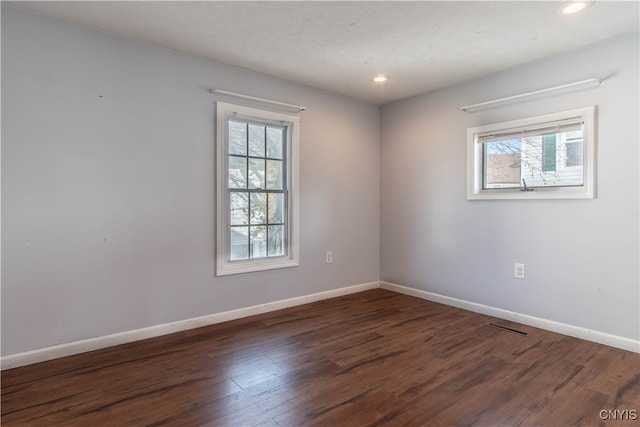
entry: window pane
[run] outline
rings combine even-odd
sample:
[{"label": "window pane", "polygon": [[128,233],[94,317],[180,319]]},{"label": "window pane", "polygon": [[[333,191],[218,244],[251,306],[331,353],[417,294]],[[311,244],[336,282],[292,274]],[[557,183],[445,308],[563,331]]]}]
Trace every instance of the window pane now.
[{"label": "window pane", "polygon": [[250,198],[250,223],[255,225],[256,224],[267,224],[267,193],[251,193]]},{"label": "window pane", "polygon": [[268,221],[270,224],[277,223],[283,223],[284,215],[284,209],[285,195],[282,193],[269,193],[268,196]]},{"label": "window pane", "polygon": [[282,159],[284,151],[284,128],[275,128],[267,127],[267,157],[277,159]]},{"label": "window pane", "polygon": [[266,160],[266,179],[267,189],[283,189],[283,161],[277,160]]},{"label": "window pane", "polygon": [[247,188],[247,161],[246,157],[229,156],[229,188]]},{"label": "window pane", "polygon": [[247,153],[247,127],[246,123],[229,120],[229,154],[246,155]]},{"label": "window pane", "polygon": [[265,126],[262,126],[251,124],[250,123],[248,127],[249,131],[249,156],[261,157],[265,157]]},{"label": "window pane", "polygon": [[252,226],[250,232],[250,257],[253,258],[263,257],[267,256],[266,245],[266,240],[267,226]]},{"label": "window pane", "polygon": [[230,234],[230,260],[241,260],[248,259],[249,253],[249,227],[231,227]]},{"label": "window pane", "polygon": [[261,159],[257,159],[249,158],[249,188],[256,189],[261,189],[265,188],[265,160]]},{"label": "window pane", "polygon": [[249,223],[249,206],[248,193],[231,192],[230,197],[230,225],[244,225]]},{"label": "window pane", "polygon": [[268,228],[268,235],[267,248],[268,256],[277,256],[284,255],[284,244],[285,240],[284,231],[284,226],[280,225],[269,225]]},{"label": "window pane", "polygon": [[492,141],[484,144],[485,161],[484,180],[484,189],[524,187],[523,179],[528,188],[545,187],[578,186],[583,185],[582,144],[582,131],[577,131],[540,135],[532,135],[516,139]]},{"label": "window pane", "polygon": [[521,145],[519,140],[505,140],[503,141],[495,141],[484,144],[485,156],[485,181],[484,188],[508,188],[519,187],[521,182],[521,151],[520,147]]}]

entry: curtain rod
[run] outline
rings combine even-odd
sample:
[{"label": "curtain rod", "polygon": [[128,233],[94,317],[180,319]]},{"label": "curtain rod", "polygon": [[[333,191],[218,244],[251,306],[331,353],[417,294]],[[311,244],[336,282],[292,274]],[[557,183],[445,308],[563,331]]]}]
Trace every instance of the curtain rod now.
[{"label": "curtain rod", "polygon": [[282,102],[263,98],[256,97],[239,93],[233,92],[217,89],[209,89],[209,93],[217,93],[247,99],[268,103],[288,107],[298,109],[299,112],[306,110],[306,107]]},{"label": "curtain rod", "polygon": [[599,84],[604,80],[600,78],[591,78],[588,79],[566,84],[548,88],[539,90],[506,97],[484,102],[470,105],[459,108],[465,112],[469,109],[493,104],[521,98],[543,93],[545,93],[562,89],[596,82]]}]

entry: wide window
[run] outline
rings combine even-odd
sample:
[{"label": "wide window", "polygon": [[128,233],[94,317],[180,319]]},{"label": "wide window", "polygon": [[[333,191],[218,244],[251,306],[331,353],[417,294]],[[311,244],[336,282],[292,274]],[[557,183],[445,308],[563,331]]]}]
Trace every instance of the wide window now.
[{"label": "wide window", "polygon": [[563,112],[477,127],[468,129],[467,138],[467,199],[539,198],[592,198],[594,194],[594,106]]},{"label": "wide window", "polygon": [[217,275],[222,275],[294,266],[298,265],[297,164],[299,119],[293,116],[217,102]]}]

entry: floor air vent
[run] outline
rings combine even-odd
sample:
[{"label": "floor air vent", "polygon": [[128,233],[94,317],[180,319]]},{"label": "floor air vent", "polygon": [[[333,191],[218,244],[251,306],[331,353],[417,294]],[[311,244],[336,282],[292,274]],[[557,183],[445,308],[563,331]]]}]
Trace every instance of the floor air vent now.
[{"label": "floor air vent", "polygon": [[494,323],[489,323],[486,325],[503,331],[504,331],[513,333],[524,336],[528,336],[528,333],[509,327],[501,325]]}]

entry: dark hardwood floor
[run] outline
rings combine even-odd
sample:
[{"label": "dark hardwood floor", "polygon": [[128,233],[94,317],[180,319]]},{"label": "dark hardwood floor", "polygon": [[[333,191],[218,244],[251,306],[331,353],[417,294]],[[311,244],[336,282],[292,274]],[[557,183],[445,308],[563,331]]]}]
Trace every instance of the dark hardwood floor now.
[{"label": "dark hardwood floor", "polygon": [[[373,290],[234,321],[32,365],[2,372],[2,426],[308,426],[627,426],[640,424],[640,355],[383,290]],[[486,325],[492,322],[526,332],[526,336]]]}]

